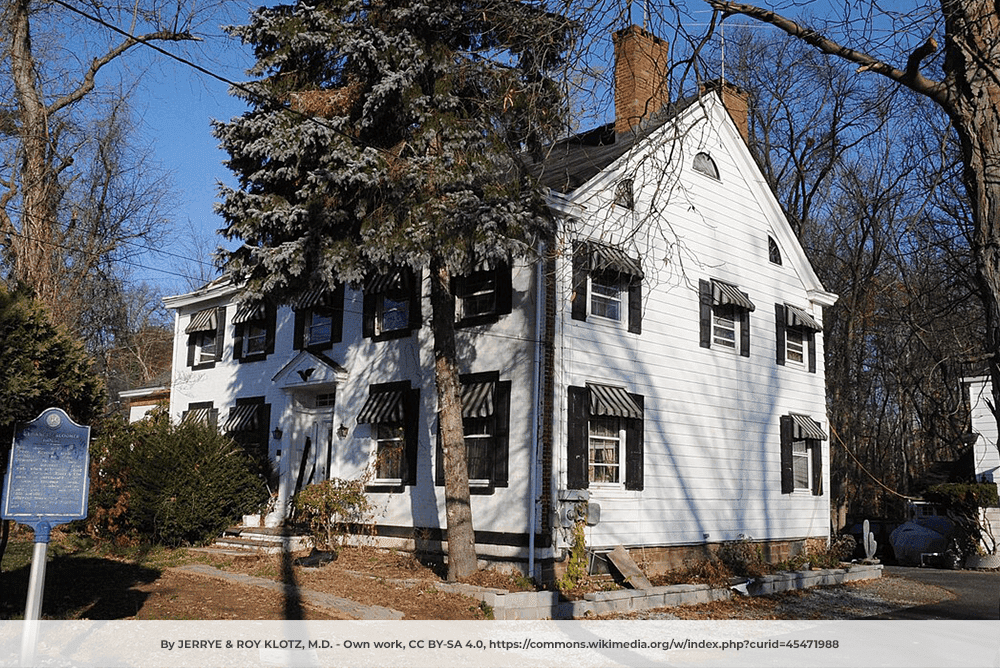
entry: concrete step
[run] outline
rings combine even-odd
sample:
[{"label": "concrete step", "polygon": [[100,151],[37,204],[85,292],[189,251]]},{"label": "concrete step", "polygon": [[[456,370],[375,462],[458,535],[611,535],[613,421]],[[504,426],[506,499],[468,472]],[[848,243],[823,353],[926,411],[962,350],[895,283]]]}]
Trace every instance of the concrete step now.
[{"label": "concrete step", "polygon": [[271,554],[285,552],[293,552],[311,549],[313,545],[312,537],[295,533],[283,528],[243,527],[234,527],[225,531],[223,535],[213,543],[213,547],[221,550],[262,552]]}]

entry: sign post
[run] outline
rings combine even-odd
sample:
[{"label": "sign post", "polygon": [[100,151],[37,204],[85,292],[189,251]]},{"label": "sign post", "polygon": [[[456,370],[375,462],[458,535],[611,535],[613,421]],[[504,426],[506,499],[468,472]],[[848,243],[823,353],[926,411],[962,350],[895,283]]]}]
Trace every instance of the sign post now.
[{"label": "sign post", "polygon": [[34,532],[34,547],[24,619],[26,623],[22,640],[21,657],[22,665],[32,665],[43,594],[47,551],[51,527],[87,517],[88,510],[89,474],[89,426],[78,425],[60,408],[48,408],[32,421],[18,426],[5,475],[0,517],[31,526]]}]

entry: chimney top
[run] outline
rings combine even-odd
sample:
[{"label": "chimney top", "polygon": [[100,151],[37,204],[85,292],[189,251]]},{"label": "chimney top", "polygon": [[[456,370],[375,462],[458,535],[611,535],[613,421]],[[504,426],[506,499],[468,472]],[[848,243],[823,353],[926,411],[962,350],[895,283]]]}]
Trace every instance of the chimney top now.
[{"label": "chimney top", "polygon": [[749,143],[749,95],[745,90],[727,81],[720,79],[703,82],[700,88],[702,94],[713,91],[718,91],[722,102],[738,129],[745,142]]},{"label": "chimney top", "polygon": [[615,131],[620,134],[632,130],[644,119],[656,112],[669,102],[669,89],[667,79],[669,63],[669,46],[667,41],[653,35],[639,26],[633,25],[613,34],[615,61]]}]

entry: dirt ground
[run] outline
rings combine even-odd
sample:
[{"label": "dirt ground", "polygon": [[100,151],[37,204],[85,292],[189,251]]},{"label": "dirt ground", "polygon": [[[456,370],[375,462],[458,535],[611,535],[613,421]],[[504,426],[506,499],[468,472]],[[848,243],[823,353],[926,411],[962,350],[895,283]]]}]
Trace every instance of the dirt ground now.
[{"label": "dirt ground", "polygon": [[[491,611],[473,598],[439,591],[442,575],[419,563],[411,555],[365,548],[341,550],[337,560],[314,569],[295,565],[290,557],[255,554],[229,556],[193,551],[178,551],[170,565],[150,567],[113,559],[92,557],[53,559],[48,565],[42,615],[48,619],[140,619],[145,620],[278,619],[330,620],[350,618],[338,609],[310,604],[309,597],[286,594],[308,590],[398,611],[407,619],[488,619]],[[829,588],[661,610],[648,613],[645,618],[703,619],[845,619],[860,618],[949,596],[947,591],[896,577]],[[10,601],[23,601],[27,586],[27,568],[4,574],[0,618],[17,618],[24,608]],[[277,591],[214,576],[214,571],[194,574],[185,570],[185,563],[207,565],[222,572],[237,573],[287,585]],[[492,572],[478,573],[472,584],[515,591],[524,588],[526,580]]]}]

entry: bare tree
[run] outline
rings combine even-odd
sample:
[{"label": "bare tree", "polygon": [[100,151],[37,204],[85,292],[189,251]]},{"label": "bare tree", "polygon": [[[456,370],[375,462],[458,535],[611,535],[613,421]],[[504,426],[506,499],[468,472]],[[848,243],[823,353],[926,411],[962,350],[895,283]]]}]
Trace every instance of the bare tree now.
[{"label": "bare tree", "polygon": [[[724,17],[740,14],[774,26],[821,51],[857,66],[856,73],[875,73],[933,102],[947,115],[957,136],[963,168],[962,177],[971,216],[970,250],[974,262],[976,290],[985,310],[985,343],[995,405],[1000,405],[1000,210],[1000,108],[995,102],[1000,98],[1000,13],[995,3],[983,0],[924,2],[904,13],[883,11],[877,3],[855,1],[843,3],[844,15],[824,21],[793,20],[761,7],[723,0],[704,0]],[[874,39],[879,21],[893,28],[888,39]],[[926,74],[923,70],[929,65],[937,74]],[[936,55],[940,44],[944,44],[942,58]]]}]

